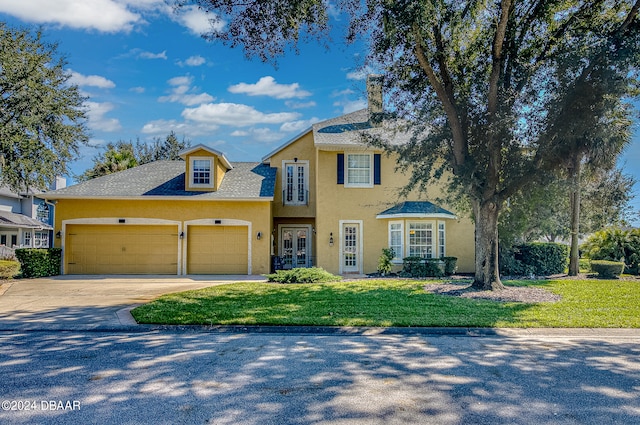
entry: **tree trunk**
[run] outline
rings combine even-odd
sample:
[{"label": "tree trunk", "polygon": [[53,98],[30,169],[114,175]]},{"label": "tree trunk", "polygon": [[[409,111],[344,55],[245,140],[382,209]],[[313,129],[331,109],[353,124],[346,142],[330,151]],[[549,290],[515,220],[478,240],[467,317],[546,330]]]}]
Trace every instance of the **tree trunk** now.
[{"label": "tree trunk", "polygon": [[580,177],[581,171],[581,160],[579,156],[574,158],[572,170],[571,170],[573,174],[570,195],[571,219],[571,240],[570,251],[569,272],[569,276],[577,276],[579,273],[579,234],[580,212],[580,199],[581,181]]},{"label": "tree trunk", "polygon": [[483,290],[500,290],[505,288],[500,280],[498,258],[498,215],[499,211],[498,206],[494,201],[473,201],[473,206],[475,217],[475,275],[472,287]]}]

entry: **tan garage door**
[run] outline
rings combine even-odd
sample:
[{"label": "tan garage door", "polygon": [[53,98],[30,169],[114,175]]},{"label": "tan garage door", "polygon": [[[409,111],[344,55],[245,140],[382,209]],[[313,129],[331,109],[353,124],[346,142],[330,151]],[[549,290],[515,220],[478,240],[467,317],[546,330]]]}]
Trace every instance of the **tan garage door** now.
[{"label": "tan garage door", "polygon": [[72,274],[177,274],[178,246],[177,226],[135,225],[86,225],[67,225],[65,239],[65,273]]},{"label": "tan garage door", "polygon": [[244,226],[188,226],[187,258],[187,274],[248,274],[248,228]]}]

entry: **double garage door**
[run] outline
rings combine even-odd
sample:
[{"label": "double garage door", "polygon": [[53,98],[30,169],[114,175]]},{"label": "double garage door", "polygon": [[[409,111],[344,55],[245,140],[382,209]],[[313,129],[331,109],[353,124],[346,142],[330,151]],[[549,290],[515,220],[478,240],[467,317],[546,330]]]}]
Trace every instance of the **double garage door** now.
[{"label": "double garage door", "polygon": [[65,273],[70,274],[165,274],[178,275],[179,263],[184,264],[181,255],[186,256],[186,274],[246,274],[248,270],[248,232],[246,226],[189,226],[188,231],[186,252],[179,249],[182,241],[179,237],[177,225],[105,225],[71,224],[66,227],[65,244]]}]

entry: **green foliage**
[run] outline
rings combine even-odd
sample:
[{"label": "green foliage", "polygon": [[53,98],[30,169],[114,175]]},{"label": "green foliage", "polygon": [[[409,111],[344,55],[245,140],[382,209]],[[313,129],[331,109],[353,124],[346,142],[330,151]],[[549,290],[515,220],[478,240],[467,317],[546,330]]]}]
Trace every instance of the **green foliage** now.
[{"label": "green foliage", "polygon": [[16,256],[21,264],[22,272],[22,277],[27,278],[43,277],[59,275],[60,271],[62,256],[62,250],[59,248],[24,248],[22,249],[16,249]]},{"label": "green foliage", "polygon": [[508,250],[501,250],[501,273],[505,275],[520,276],[527,276],[531,275],[540,276],[548,276],[565,272],[567,265],[569,247],[565,245],[556,243],[530,243],[516,246]]},{"label": "green foliage", "polygon": [[603,260],[591,260],[591,270],[598,273],[599,277],[606,278],[614,278],[619,276],[623,272],[625,265],[623,262],[619,262]]},{"label": "green foliage", "polygon": [[618,228],[610,228],[595,233],[586,240],[581,247],[584,257],[593,260],[623,261],[626,265],[627,271],[629,273],[637,274],[640,268],[640,229],[623,230]]},{"label": "green foliage", "polygon": [[403,269],[400,275],[413,278],[436,277],[440,277],[445,276],[441,267],[441,259],[429,259],[413,256],[403,258]]},{"label": "green foliage", "polygon": [[14,277],[19,274],[20,270],[20,262],[16,261],[6,260],[0,260],[0,279],[10,279]]},{"label": "green foliage", "polygon": [[103,152],[97,155],[93,159],[93,167],[87,170],[81,175],[77,177],[79,181],[83,181],[121,171],[140,165],[160,160],[180,160],[179,153],[190,145],[190,142],[186,140],[179,141],[173,131],[163,141],[157,138],[150,144],[142,143],[138,141],[135,145],[131,142],[119,141],[115,143],[108,143],[104,148]]},{"label": "green foliage", "polygon": [[15,191],[22,191],[28,188],[47,189],[56,176],[69,174],[67,164],[77,158],[80,147],[89,141],[86,126],[87,117],[84,99],[77,86],[69,84],[70,73],[65,60],[57,53],[57,45],[46,43],[41,30],[33,33],[26,30],[14,29],[0,22],[0,116],[0,134],[1,180]]},{"label": "green foliage", "polygon": [[[499,233],[501,244],[508,246],[525,243],[544,238],[551,243],[560,238],[570,239],[570,183],[564,176],[547,175],[532,181],[524,188],[515,193],[500,213]],[[615,168],[610,170],[588,169],[582,173],[582,182],[580,216],[580,234],[588,234],[609,226],[624,225],[630,218],[630,202],[633,198],[633,185],[636,179],[619,169]]]},{"label": "green foliage", "polygon": [[333,282],[343,279],[339,276],[336,276],[318,267],[312,267],[310,268],[296,268],[288,270],[277,270],[276,273],[264,275],[266,276],[269,282],[288,283],[310,283]]},{"label": "green foliage", "polygon": [[457,257],[447,256],[449,257],[442,257],[441,259],[444,263],[444,275],[449,276],[455,273],[457,269]]},{"label": "green foliage", "polygon": [[378,260],[378,272],[384,274],[388,274],[392,270],[393,266],[392,260],[395,256],[393,249],[387,248],[383,248],[382,253]]}]

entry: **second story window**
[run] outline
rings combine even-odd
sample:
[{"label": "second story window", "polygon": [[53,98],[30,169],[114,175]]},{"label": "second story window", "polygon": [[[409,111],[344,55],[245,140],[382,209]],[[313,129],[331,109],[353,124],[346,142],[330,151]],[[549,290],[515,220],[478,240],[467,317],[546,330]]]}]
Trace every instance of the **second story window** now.
[{"label": "second story window", "polygon": [[308,205],[308,161],[299,161],[297,162],[285,162],[283,165],[283,205]]},{"label": "second story window", "polygon": [[346,181],[347,186],[354,186],[372,187],[372,154],[347,154],[346,169],[347,178]]},{"label": "second story window", "polygon": [[208,159],[199,158],[201,159],[191,158],[191,170],[190,183],[192,187],[199,187],[208,188],[213,187],[213,183],[212,160],[207,158]]}]

